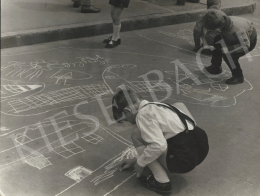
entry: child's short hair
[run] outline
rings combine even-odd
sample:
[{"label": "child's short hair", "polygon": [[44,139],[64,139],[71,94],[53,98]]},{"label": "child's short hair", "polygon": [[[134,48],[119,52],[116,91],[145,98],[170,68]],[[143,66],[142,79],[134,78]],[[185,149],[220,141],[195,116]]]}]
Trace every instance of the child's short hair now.
[{"label": "child's short hair", "polygon": [[133,91],[129,90],[121,90],[113,96],[112,101],[112,110],[114,119],[118,122],[120,122],[124,120],[125,119],[123,119],[119,121],[118,119],[122,118],[123,114],[122,115],[124,108],[129,106],[128,100],[130,99],[134,105],[138,100],[143,100],[143,99],[140,95]]},{"label": "child's short hair", "polygon": [[214,9],[210,10],[206,13],[204,17],[205,21],[205,27],[210,30],[214,30],[220,28],[224,26],[226,18],[225,20],[225,18],[226,14],[220,10],[217,10]]}]

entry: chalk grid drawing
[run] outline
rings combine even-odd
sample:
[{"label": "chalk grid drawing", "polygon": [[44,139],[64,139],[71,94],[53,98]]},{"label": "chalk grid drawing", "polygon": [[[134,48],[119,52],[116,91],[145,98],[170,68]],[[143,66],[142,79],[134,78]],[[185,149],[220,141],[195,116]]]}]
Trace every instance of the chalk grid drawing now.
[{"label": "chalk grid drawing", "polygon": [[66,159],[67,159],[72,156],[80,153],[85,151],[82,147],[78,145],[73,142],[70,143],[65,145],[64,145],[53,148],[53,152],[54,152],[59,155],[65,158]]},{"label": "chalk grid drawing", "polygon": [[93,171],[90,170],[82,166],[78,166],[68,171],[65,175],[66,176],[76,181],[76,182],[80,182],[81,181],[85,178],[89,176]]},{"label": "chalk grid drawing", "polygon": [[104,141],[104,137],[103,139],[102,137],[98,135],[93,133],[93,134],[82,137],[82,139],[83,139],[88,142],[92,144],[96,144],[95,145],[99,143]]},{"label": "chalk grid drawing", "polygon": [[90,84],[92,85],[75,86],[77,87],[66,88],[59,90],[33,96],[31,96],[21,99],[17,99],[7,102],[10,109],[7,113],[15,113],[15,114],[46,106],[53,106],[53,105],[62,103],[91,98],[93,98],[97,95],[101,94],[102,93],[107,95],[112,94],[109,90],[107,86],[104,84]]},{"label": "chalk grid drawing", "polygon": [[15,135],[15,139],[18,144],[19,142],[19,145],[22,145],[29,142],[33,140],[32,138],[31,140],[31,138],[26,135],[28,134],[26,134],[28,129],[26,129],[23,133],[19,133]]},{"label": "chalk grid drawing", "polygon": [[42,155],[35,156],[31,155],[31,156],[25,159],[25,161],[27,164],[40,170],[50,165],[52,165],[50,161],[47,159],[49,158],[47,158]]},{"label": "chalk grid drawing", "polygon": [[149,81],[129,81],[129,84],[138,92],[146,92],[163,91],[171,91],[172,89],[166,82],[162,81],[159,84],[158,81],[151,80]]}]

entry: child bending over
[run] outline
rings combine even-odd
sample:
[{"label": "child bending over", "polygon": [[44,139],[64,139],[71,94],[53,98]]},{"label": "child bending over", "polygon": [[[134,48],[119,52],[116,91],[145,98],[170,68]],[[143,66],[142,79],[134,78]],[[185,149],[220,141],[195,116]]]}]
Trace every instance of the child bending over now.
[{"label": "child bending over", "polygon": [[[196,52],[203,46],[205,50],[206,49],[210,47],[208,46],[213,46],[214,44],[214,38],[221,33],[219,29],[213,30],[209,30],[205,28],[205,22],[203,17],[201,17],[201,19],[197,21],[195,26],[194,27],[193,31],[193,35],[195,46],[193,50]],[[207,0],[207,9],[215,9],[220,10],[221,5],[221,1],[219,0]],[[203,52],[207,54],[209,53],[205,51],[204,51]],[[202,40],[202,44],[201,42]]]},{"label": "child bending over", "polygon": [[213,52],[211,62],[213,64],[205,68],[208,73],[213,74],[220,74],[222,71],[221,65],[222,63],[222,57],[226,63],[231,71],[232,77],[225,82],[228,84],[238,84],[244,82],[244,78],[242,70],[239,63],[239,58],[243,56],[254,49],[256,45],[257,41],[257,33],[255,28],[253,24],[250,20],[244,18],[233,16],[228,16],[223,12],[219,10],[210,10],[204,17],[205,24],[206,28],[212,30],[216,29],[220,29],[221,34],[215,37],[214,41],[214,45],[215,49]]},{"label": "child bending over", "polygon": [[[144,187],[160,194],[167,194],[171,193],[172,189],[171,183],[165,170],[167,170],[173,173],[186,173],[192,170],[204,160],[208,153],[209,148],[207,136],[204,130],[198,127],[190,113],[183,103],[175,103],[174,106],[167,104],[155,102],[150,102],[141,98],[141,96],[130,90],[120,90],[112,99],[113,106],[112,108],[114,117],[118,122],[127,121],[132,124],[136,124],[137,128],[133,130],[131,138],[138,154],[137,158],[123,160],[119,165],[119,170],[124,170],[133,166],[134,166],[137,173],[137,181]],[[142,175],[143,171],[146,166],[152,171],[152,175],[146,176]]]}]

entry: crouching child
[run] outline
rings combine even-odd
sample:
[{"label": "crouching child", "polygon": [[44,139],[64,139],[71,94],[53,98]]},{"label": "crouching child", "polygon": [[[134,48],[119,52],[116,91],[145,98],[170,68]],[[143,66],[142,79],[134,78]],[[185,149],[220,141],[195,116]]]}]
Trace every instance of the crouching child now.
[{"label": "crouching child", "polygon": [[212,30],[219,29],[222,33],[214,38],[214,49],[212,54],[211,65],[205,68],[206,71],[211,74],[219,74],[223,72],[221,67],[222,61],[222,57],[228,66],[232,73],[232,77],[226,80],[226,83],[232,85],[238,84],[244,82],[244,76],[239,62],[239,58],[245,55],[254,49],[256,45],[257,41],[257,32],[253,24],[250,20],[240,17],[234,16],[228,16],[223,12],[219,10],[210,10],[204,17],[205,24],[206,28]]},{"label": "crouching child", "polygon": [[[183,174],[192,170],[204,160],[207,155],[209,150],[208,139],[205,131],[198,127],[189,111],[183,103],[176,103],[173,105],[156,102],[149,102],[136,93],[130,90],[121,90],[113,97],[112,101],[113,107],[112,107],[114,119],[118,122],[127,121],[132,124],[136,124],[137,128],[133,130],[131,137],[134,145],[138,154],[136,158],[123,160],[119,165],[119,170],[121,171],[134,166],[137,174],[137,181],[144,187],[163,195],[171,193],[172,189],[171,183],[166,171]],[[151,170],[152,174],[147,176],[143,175],[143,171],[146,166]]]}]

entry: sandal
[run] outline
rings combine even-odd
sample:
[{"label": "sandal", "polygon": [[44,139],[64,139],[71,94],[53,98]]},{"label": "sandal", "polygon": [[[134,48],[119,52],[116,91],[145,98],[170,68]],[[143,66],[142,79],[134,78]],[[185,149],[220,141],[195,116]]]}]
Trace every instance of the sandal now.
[{"label": "sandal", "polygon": [[111,40],[112,42],[112,44],[110,44],[110,42],[107,43],[105,47],[106,48],[113,48],[119,45],[120,43],[121,45],[121,39],[116,40],[118,41]]}]

